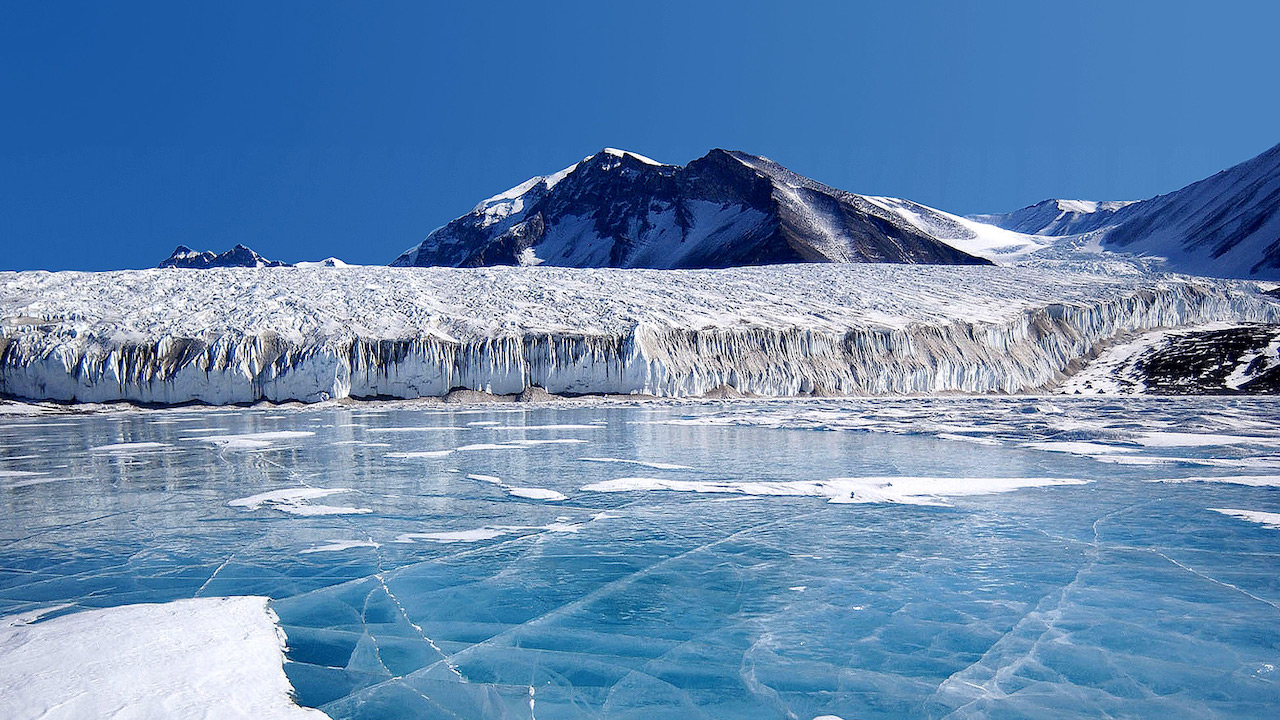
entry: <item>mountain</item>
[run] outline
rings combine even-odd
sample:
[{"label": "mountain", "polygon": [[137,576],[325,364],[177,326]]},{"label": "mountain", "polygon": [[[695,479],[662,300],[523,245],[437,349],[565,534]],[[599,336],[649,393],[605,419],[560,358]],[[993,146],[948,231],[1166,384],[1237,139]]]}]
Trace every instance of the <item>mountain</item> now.
[{"label": "mountain", "polygon": [[[866,197],[838,190],[797,174],[763,157],[717,149],[685,166],[665,165],[629,151],[606,149],[553,175],[537,177],[480,203],[472,211],[431,233],[424,241],[395,259],[392,266],[437,266],[548,265],[574,267],[668,268],[708,268],[810,262],[871,262],[964,265],[992,263],[940,239],[928,229],[929,222],[915,222],[885,199]],[[964,237],[978,237],[966,224],[983,228],[980,224],[940,213],[936,223],[957,225],[952,231]]]},{"label": "mountain", "polygon": [[170,257],[160,263],[157,268],[176,268],[199,269],[235,267],[289,267],[288,263],[264,258],[251,249],[243,245],[237,244],[230,250],[220,254],[216,254],[210,251],[197,252],[183,245],[177,247]]},{"label": "mountain", "polygon": [[1015,232],[1031,235],[1057,236],[1074,235],[1092,231],[1113,224],[1116,211],[1135,203],[1132,201],[1097,201],[1050,199],[1010,213],[968,216],[969,219],[991,224]]},{"label": "mountain", "polygon": [[1280,279],[1280,144],[1261,155],[1176,191],[1147,200],[1126,203],[1050,200],[1007,214],[969,216],[973,219],[1009,230],[1034,235],[1087,237],[1101,242],[1103,249],[1168,258],[1166,268],[1191,274],[1258,279]]}]

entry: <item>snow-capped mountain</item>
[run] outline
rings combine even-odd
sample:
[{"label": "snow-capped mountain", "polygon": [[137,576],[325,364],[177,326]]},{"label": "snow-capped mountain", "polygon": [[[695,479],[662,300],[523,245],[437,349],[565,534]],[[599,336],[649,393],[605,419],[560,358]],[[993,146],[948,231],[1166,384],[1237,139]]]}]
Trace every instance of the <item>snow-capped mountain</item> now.
[{"label": "snow-capped mountain", "polygon": [[1136,201],[1101,201],[1049,199],[1010,213],[969,215],[969,219],[994,225],[1012,231],[1029,235],[1056,236],[1074,235],[1089,232],[1115,223],[1114,213]]},{"label": "snow-capped mountain", "polygon": [[1194,274],[1259,279],[1280,279],[1280,144],[1258,156],[1177,191],[1146,200],[1126,203],[1050,200],[1007,214],[969,216],[973,219],[1012,231],[1044,236],[1077,237],[1100,242],[1103,249],[1167,258],[1166,269]]},{"label": "snow-capped mountain", "polygon": [[157,268],[175,268],[198,269],[237,267],[286,267],[290,265],[281,261],[268,260],[244,245],[237,244],[230,250],[220,254],[216,254],[210,251],[197,252],[183,245],[177,247],[170,257],[160,263]]},{"label": "snow-capped mountain", "polygon": [[445,225],[396,259],[392,266],[434,266],[549,265],[575,267],[672,268],[711,268],[805,262],[876,262],[961,265],[990,263],[931,232],[930,223],[949,226],[952,233],[969,240],[978,237],[967,225],[987,227],[909,203],[927,221],[914,220],[893,204],[906,201],[867,197],[837,190],[795,173],[763,157],[717,149],[685,166],[665,165],[634,153],[608,148],[550,176],[538,177],[480,203],[469,213]]}]

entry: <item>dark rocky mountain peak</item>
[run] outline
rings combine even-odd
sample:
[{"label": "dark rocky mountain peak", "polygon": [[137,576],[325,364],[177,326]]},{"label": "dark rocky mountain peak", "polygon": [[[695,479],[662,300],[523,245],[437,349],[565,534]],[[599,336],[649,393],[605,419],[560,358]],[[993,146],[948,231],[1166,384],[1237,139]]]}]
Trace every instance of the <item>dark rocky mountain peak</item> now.
[{"label": "dark rocky mountain peak", "polygon": [[537,177],[477,205],[472,211],[439,229],[391,263],[398,266],[552,265],[578,267],[707,268],[803,262],[879,262],[935,264],[990,264],[929,235],[889,208],[798,175],[765,158],[718,148],[684,166],[666,165],[628,151],[605,149],[554,175]]},{"label": "dark rocky mountain peak", "polygon": [[234,267],[289,267],[288,263],[266,259],[251,249],[241,244],[237,244],[232,249],[220,254],[216,254],[210,251],[197,252],[184,245],[179,245],[171,255],[156,267],[162,268],[175,268],[200,269]]}]

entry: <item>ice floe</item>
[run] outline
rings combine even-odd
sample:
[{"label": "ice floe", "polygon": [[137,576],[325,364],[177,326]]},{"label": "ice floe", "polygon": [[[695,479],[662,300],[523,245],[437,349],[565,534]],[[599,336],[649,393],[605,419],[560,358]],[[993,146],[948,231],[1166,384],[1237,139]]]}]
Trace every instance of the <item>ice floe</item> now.
[{"label": "ice floe", "polygon": [[161,604],[141,604],[78,612],[33,623],[29,618],[0,618],[0,715],[8,720],[80,720],[88,718],[242,718],[248,720],[328,718],[322,711],[300,707],[291,700],[292,688],[284,672],[283,635],[264,597],[229,597],[180,600]]},{"label": "ice floe", "polygon": [[1187,447],[1210,446],[1243,445],[1280,445],[1280,438],[1221,434],[1156,431],[1138,433],[1135,438],[1136,442],[1149,447]]},{"label": "ice floe", "polygon": [[346,488],[323,488],[302,487],[270,491],[243,498],[235,499],[228,502],[228,506],[254,511],[265,507],[271,509],[290,514],[304,516],[345,515],[371,513],[372,509],[340,506],[317,505],[311,504],[310,500],[353,491]]},{"label": "ice floe", "polygon": [[302,554],[324,553],[331,552],[339,552],[350,549],[359,548],[379,548],[381,544],[370,540],[339,540],[330,542],[324,545],[309,548],[301,551]]},{"label": "ice floe", "polygon": [[992,478],[964,477],[941,478],[937,477],[858,477],[834,478],[824,481],[697,481],[639,477],[627,477],[584,485],[581,490],[597,492],[660,491],[739,494],[753,496],[803,496],[822,497],[833,503],[891,503],[921,505],[947,505],[946,498],[1008,492],[1024,488],[1086,484],[1088,480],[1068,478],[1020,477]]},{"label": "ice floe", "polygon": [[541,526],[510,526],[498,525],[472,529],[451,531],[402,533],[394,541],[398,543],[408,543],[419,541],[447,544],[452,543],[469,543],[492,539],[508,535],[524,535],[541,532],[564,533],[576,533],[583,527],[583,523],[575,523],[559,519],[557,521]]},{"label": "ice floe", "polygon": [[568,499],[565,495],[555,490],[531,487],[514,487],[507,484],[499,477],[481,474],[469,474],[465,476],[469,479],[496,485],[512,496],[526,499],[552,501],[558,501]]},{"label": "ice floe", "polygon": [[433,458],[444,457],[453,453],[455,451],[446,449],[446,450],[419,451],[399,452],[392,452],[386,453],[385,457],[392,458],[406,459],[417,458]]},{"label": "ice floe", "polygon": [[595,457],[580,457],[579,460],[588,462],[605,463],[631,464],[655,469],[668,470],[692,470],[692,467],[678,464],[628,459]]},{"label": "ice floe", "polygon": [[125,454],[135,452],[139,452],[169,447],[169,444],[161,442],[127,442],[98,446],[90,448],[90,452],[107,452],[115,454]]},{"label": "ice floe", "polygon": [[1209,510],[1233,517],[1262,525],[1267,528],[1280,529],[1280,513],[1224,508],[1208,508]]},{"label": "ice floe", "polygon": [[523,449],[541,445],[568,444],[585,444],[587,440],[567,438],[559,438],[557,439],[521,439],[506,441],[499,443],[477,443],[464,445],[454,449],[458,451],[501,450]]},{"label": "ice floe", "polygon": [[225,449],[259,449],[271,447],[278,441],[298,439],[315,435],[314,431],[272,431],[256,433],[228,435],[212,435],[195,437],[190,439],[211,443]]},{"label": "ice floe", "polygon": [[1024,447],[1041,450],[1090,456],[1118,453],[1128,453],[1137,452],[1140,448],[1127,447],[1090,442],[1076,441],[1041,441],[1023,443]]},{"label": "ice floe", "polygon": [[1256,475],[1250,476],[1232,475],[1224,476],[1199,476],[1176,478],[1158,478],[1152,482],[1177,483],[1191,483],[1195,482],[1231,484],[1258,487],[1280,487],[1280,475]]},{"label": "ice floe", "polygon": [[557,491],[543,488],[519,487],[514,487],[508,486],[504,488],[511,496],[536,500],[556,501],[568,499],[565,495]]}]

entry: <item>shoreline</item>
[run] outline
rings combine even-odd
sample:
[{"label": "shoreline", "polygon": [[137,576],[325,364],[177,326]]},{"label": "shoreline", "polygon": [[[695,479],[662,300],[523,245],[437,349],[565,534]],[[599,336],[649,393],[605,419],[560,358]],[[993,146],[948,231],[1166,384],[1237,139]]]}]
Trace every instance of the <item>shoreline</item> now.
[{"label": "shoreline", "polygon": [[928,394],[755,396],[738,393],[679,397],[664,397],[640,394],[630,395],[591,394],[577,395],[558,395],[546,393],[536,399],[522,399],[517,395],[498,395],[467,390],[464,397],[423,397],[417,398],[353,397],[309,403],[298,401],[274,402],[270,401],[236,404],[213,404],[196,401],[178,404],[151,404],[122,401],[107,403],[91,403],[48,401],[31,401],[0,396],[0,421],[10,418],[98,415],[199,411],[206,412],[329,410],[343,408],[402,410],[465,411],[502,408],[525,409],[608,407],[664,407],[726,405],[746,403],[789,404],[832,402],[905,402],[999,400],[1054,401],[1096,400],[1100,401],[1218,399],[1280,400],[1280,395],[1268,393],[1108,394],[1064,394],[1045,389],[1022,393],[969,393],[955,392]]}]

